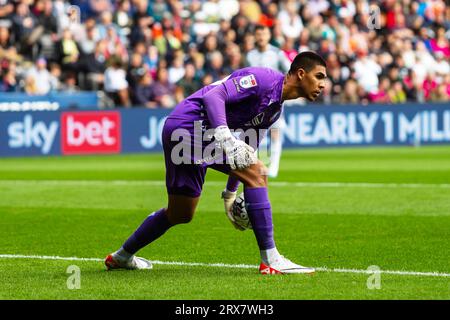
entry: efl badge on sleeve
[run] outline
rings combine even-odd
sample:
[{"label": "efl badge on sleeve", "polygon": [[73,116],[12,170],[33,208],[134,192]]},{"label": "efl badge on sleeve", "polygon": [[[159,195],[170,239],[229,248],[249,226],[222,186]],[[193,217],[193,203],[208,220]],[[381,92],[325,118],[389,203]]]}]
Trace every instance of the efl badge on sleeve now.
[{"label": "efl badge on sleeve", "polygon": [[250,75],[242,77],[239,82],[240,86],[245,89],[257,86],[257,82],[255,76],[252,74],[250,74]]}]

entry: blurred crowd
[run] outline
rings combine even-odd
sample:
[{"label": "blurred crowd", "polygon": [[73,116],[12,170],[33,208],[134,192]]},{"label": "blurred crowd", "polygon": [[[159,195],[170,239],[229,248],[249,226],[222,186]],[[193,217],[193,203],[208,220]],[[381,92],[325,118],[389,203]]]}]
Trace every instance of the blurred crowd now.
[{"label": "blurred crowd", "polygon": [[328,64],[328,83],[319,102],[328,104],[347,103],[403,103],[407,101],[450,101],[450,5],[443,0],[389,0],[381,1],[359,0],[166,0],[82,0],[78,1],[48,0],[0,0],[0,92],[24,92],[35,95],[43,95],[53,91],[72,92],[82,90],[103,92],[108,105],[125,107],[132,106],[172,108],[180,101],[203,86],[224,78],[234,70],[249,65],[249,53],[256,47],[255,30],[264,25],[270,30],[270,45],[280,50],[289,62],[299,51],[312,50],[323,56]]}]

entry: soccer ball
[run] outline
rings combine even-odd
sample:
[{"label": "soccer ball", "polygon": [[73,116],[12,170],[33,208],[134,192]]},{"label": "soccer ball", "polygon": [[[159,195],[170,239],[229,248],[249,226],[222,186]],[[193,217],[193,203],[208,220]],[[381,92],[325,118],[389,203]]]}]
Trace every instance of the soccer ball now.
[{"label": "soccer ball", "polygon": [[237,197],[232,206],[232,214],[237,224],[245,229],[252,229],[252,227],[246,208],[245,200],[243,192],[237,196]]}]

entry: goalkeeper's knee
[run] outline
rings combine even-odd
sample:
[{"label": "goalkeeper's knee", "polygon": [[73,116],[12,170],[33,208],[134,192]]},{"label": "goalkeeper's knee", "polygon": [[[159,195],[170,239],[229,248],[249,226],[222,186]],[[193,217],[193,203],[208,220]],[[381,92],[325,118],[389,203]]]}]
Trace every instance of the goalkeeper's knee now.
[{"label": "goalkeeper's knee", "polygon": [[264,165],[262,161],[258,160],[255,164],[252,165],[247,168],[240,170],[233,170],[234,175],[238,177],[240,181],[244,184],[245,187],[254,188],[263,187],[267,187],[268,182],[267,178],[268,168]]}]

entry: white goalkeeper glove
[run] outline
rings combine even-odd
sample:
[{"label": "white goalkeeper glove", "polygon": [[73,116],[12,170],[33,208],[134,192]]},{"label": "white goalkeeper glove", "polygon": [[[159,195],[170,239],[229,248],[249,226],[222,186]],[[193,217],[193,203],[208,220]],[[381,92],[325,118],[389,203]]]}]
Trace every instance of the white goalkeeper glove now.
[{"label": "white goalkeeper glove", "polygon": [[257,162],[257,158],[254,149],[243,141],[236,139],[231,133],[228,127],[224,126],[220,126],[215,129],[214,136],[220,148],[224,150],[228,162],[233,170],[238,169],[244,169]]},{"label": "white goalkeeper glove", "polygon": [[222,192],[221,197],[224,201],[224,206],[226,215],[235,228],[241,231],[242,231],[246,230],[244,228],[237,224],[232,214],[232,206],[236,198],[237,192],[231,192],[226,189]]}]

